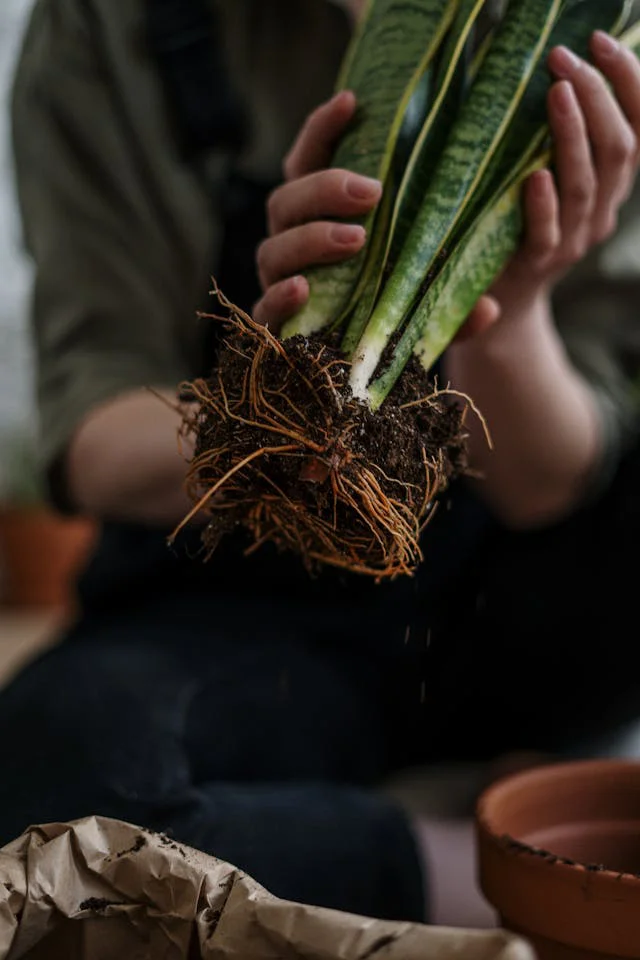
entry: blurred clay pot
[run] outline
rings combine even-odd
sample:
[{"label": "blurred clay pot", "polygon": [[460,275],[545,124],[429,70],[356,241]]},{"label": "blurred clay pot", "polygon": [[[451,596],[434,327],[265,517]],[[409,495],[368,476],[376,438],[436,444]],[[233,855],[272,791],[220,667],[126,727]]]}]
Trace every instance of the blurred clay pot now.
[{"label": "blurred clay pot", "polygon": [[640,958],[640,763],[598,760],[540,767],[503,779],[490,787],[480,799],[477,810],[477,825],[480,883],[485,896],[495,908],[505,928],[523,935],[532,943],[540,960],[612,960],[616,958]]},{"label": "blurred clay pot", "polygon": [[69,611],[75,606],[75,577],[88,556],[96,536],[96,526],[91,520],[61,517],[45,508],[0,509],[0,602],[5,606],[13,608],[44,608]]}]

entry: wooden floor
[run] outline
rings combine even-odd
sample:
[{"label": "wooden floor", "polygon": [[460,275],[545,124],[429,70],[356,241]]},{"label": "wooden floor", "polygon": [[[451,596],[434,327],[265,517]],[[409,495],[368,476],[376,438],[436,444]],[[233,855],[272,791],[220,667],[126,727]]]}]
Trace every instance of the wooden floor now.
[{"label": "wooden floor", "polygon": [[42,650],[55,641],[58,627],[61,621],[60,616],[54,613],[37,611],[14,611],[0,608],[0,685],[4,684],[17,670]]}]

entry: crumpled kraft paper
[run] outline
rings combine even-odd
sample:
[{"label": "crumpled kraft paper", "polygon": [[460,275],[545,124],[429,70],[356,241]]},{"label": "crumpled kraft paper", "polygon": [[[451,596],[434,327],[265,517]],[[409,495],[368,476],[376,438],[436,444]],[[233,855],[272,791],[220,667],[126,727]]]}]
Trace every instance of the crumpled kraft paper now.
[{"label": "crumpled kraft paper", "polygon": [[74,822],[33,827],[0,851],[0,960],[197,960],[469,960],[533,960],[529,945],[504,931],[476,932],[436,928],[418,924],[387,922],[279,900],[233,866],[133,825],[96,816]]}]

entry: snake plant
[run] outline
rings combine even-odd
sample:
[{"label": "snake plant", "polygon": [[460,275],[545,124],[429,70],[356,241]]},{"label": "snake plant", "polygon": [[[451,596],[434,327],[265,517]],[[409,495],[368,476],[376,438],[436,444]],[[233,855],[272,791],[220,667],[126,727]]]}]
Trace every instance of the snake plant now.
[{"label": "snake plant", "polygon": [[188,468],[187,488],[195,506],[184,522],[203,510],[210,518],[202,537],[209,554],[225,532],[242,526],[251,533],[250,551],[267,542],[298,552],[308,566],[331,565],[383,579],[412,572],[422,559],[421,532],[451,478],[466,472],[464,410],[429,386],[430,372],[474,306],[516,250],[522,232],[521,187],[531,172],[553,161],[545,107],[551,79],[546,63],[551,47],[562,43],[587,58],[593,30],[610,31],[636,50],[640,44],[639,28],[622,33],[629,15],[630,0],[509,0],[498,22],[488,21],[485,0],[370,0],[343,64],[338,86],[354,90],[359,105],[355,121],[338,146],[333,164],[381,180],[384,192],[376,211],[363,219],[368,240],[360,254],[345,262],[309,270],[310,299],[277,337],[223,299],[230,328],[211,376],[189,385],[199,413],[187,426],[195,432],[195,454]]},{"label": "snake plant", "polygon": [[[351,384],[354,394],[377,408],[385,400],[413,353],[428,371],[451,341],[480,295],[486,290],[516,248],[521,233],[520,188],[529,173],[550,162],[545,99],[551,80],[546,63],[551,47],[561,44],[588,58],[591,34],[598,29],[620,35],[629,15],[631,0],[510,0],[500,22],[474,57],[469,54],[485,4],[480,0],[391,4],[370,0],[366,19],[350,50],[340,83],[351,87],[362,102],[362,116],[339,147],[334,163],[355,171],[383,176],[385,188],[377,216],[368,218],[369,242],[364,252],[349,262],[310,271],[310,301],[285,327],[284,337],[340,326],[344,353],[352,361]],[[416,39],[422,26],[428,33],[421,41],[427,53],[417,69],[434,74],[428,102],[424,107],[414,145],[399,178],[390,158],[416,88],[415,61],[398,46],[398,75],[411,74],[390,123],[391,103],[384,78],[375,71],[384,60],[387,75],[393,75],[391,51],[377,45],[382,34]],[[630,30],[625,39],[629,46],[638,46],[638,31]]]}]

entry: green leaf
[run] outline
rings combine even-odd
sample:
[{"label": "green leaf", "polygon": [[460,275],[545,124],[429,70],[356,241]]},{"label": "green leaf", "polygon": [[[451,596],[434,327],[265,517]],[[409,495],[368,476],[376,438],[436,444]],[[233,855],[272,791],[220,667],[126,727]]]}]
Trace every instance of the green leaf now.
[{"label": "green leaf", "polygon": [[[393,352],[388,368],[369,386],[368,395],[374,409],[383,402],[401,374],[412,353],[417,355],[425,369],[430,369],[448,346],[481,296],[497,277],[517,248],[521,232],[521,187],[533,170],[548,166],[552,155],[536,146],[544,139],[539,132],[506,181],[502,184],[452,252],[438,276],[426,292]],[[619,16],[603,28],[619,36],[625,46],[640,54],[640,23],[620,36],[628,10],[618,3]],[[582,26],[590,35],[593,22],[586,16]],[[546,102],[545,90],[541,94]],[[609,13],[616,13],[612,6]]]},{"label": "green leaf", "polygon": [[[372,255],[368,257],[352,300],[348,325],[341,346],[346,355],[352,354],[365,329],[384,279],[395,262],[410,230],[446,139],[453,124],[467,86],[467,73],[475,22],[487,0],[461,0],[457,14],[436,58],[409,105],[402,129],[407,131],[394,158],[394,170],[400,171],[399,184],[394,177],[385,187],[384,207],[376,218],[371,240]],[[412,150],[407,153],[406,147],[412,138]],[[424,94],[423,86],[432,94],[430,99]]]},{"label": "green leaf", "polygon": [[562,8],[562,0],[512,0],[489,49],[445,147],[399,260],[386,284],[366,329],[353,355],[351,386],[357,396],[366,396],[366,388],[390,339],[401,325],[420,296],[423,286],[434,278],[441,260],[446,258],[447,246],[458,223],[471,203],[514,115],[545,48],[552,29]]},{"label": "green leaf", "polygon": [[484,200],[493,195],[517,164],[527,146],[535,141],[541,142],[548,132],[547,119],[547,94],[553,81],[547,66],[548,57],[554,46],[565,45],[583,59],[590,59],[590,42],[593,32],[597,30],[618,33],[629,14],[630,0],[568,0],[550,36],[543,54],[501,144],[486,173],[483,190],[479,191],[473,207],[476,212],[480,209]]},{"label": "green leaf", "polygon": [[379,407],[401,375],[412,353],[417,354],[425,369],[429,369],[447,347],[465,321],[480,297],[502,269],[506,261],[517,249],[522,227],[521,202],[520,198],[522,183],[543,161],[526,164],[510,185],[487,206],[449,256],[438,276],[425,293],[394,350],[389,366],[368,388],[367,394],[373,408]]},{"label": "green leaf", "polygon": [[[456,12],[459,0],[371,0],[363,23],[346,58],[339,85],[354,91],[359,105],[355,122],[342,140],[333,159],[333,165],[386,181],[407,106],[420,80],[436,53]],[[367,247],[360,254],[342,263],[310,270],[307,275],[311,290],[308,304],[284,327],[283,336],[301,333],[307,335],[332,323],[345,312],[367,257]],[[363,220],[369,234],[375,217],[371,215]]]},{"label": "green leaf", "polygon": [[475,23],[487,0],[463,0],[450,33],[443,47],[436,85],[437,95],[432,108],[421,130],[411,156],[408,161],[399,190],[392,225],[392,235],[389,242],[391,262],[395,262],[415,220],[445,144],[458,115],[463,96],[466,92],[470,54],[470,46],[473,40]]}]

